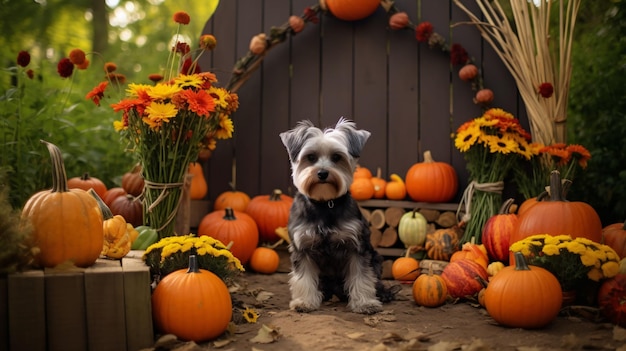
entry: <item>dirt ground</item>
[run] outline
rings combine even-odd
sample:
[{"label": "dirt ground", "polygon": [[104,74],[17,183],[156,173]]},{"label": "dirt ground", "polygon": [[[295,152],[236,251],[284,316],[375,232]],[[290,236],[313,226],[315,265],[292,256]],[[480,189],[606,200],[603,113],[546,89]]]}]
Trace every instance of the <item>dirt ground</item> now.
[{"label": "dirt ground", "polygon": [[[238,309],[253,308],[260,314],[256,323],[247,323],[240,314],[234,313],[235,326],[232,334],[202,344],[173,342],[167,336],[155,344],[164,346],[169,342],[172,347],[163,347],[159,349],[188,350],[248,350],[252,351],[303,350],[361,350],[365,351],[418,350],[444,351],[451,350],[515,350],[519,351],[576,350],[611,350],[626,351],[626,330],[600,320],[595,309],[574,307],[563,309],[559,317],[545,328],[537,330],[527,330],[503,327],[490,318],[485,309],[471,301],[451,301],[438,308],[420,307],[412,300],[410,284],[402,284],[396,300],[384,305],[384,312],[370,316],[353,313],[348,310],[345,302],[331,301],[324,303],[320,310],[310,313],[300,313],[289,310],[288,264],[282,260],[279,272],[269,275],[246,272],[231,289],[234,304]],[[387,284],[399,284],[388,279]]]}]

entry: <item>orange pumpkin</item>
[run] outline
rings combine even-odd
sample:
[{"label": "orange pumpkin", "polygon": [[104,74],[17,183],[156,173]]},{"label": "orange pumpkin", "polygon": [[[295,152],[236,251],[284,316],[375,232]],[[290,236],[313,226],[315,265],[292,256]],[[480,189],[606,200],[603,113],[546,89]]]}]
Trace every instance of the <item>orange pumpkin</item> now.
[{"label": "orange pumpkin", "polygon": [[227,209],[214,211],[204,216],[198,226],[198,236],[207,235],[218,240],[230,247],[230,250],[235,257],[239,259],[242,264],[246,264],[250,259],[258,244],[259,240],[259,232],[256,224],[253,218],[244,212],[235,211],[230,208],[225,208]]},{"label": "orange pumpkin", "polygon": [[489,259],[508,263],[509,259],[509,252],[511,233],[517,228],[518,216],[514,213],[510,213],[510,208],[514,201],[514,199],[508,199],[502,206],[497,214],[489,218],[485,223],[483,227],[481,240],[488,254]]},{"label": "orange pumpkin", "polygon": [[456,172],[452,166],[444,162],[440,162],[434,161],[430,151],[424,151],[424,162],[413,164],[409,169],[405,177],[405,182],[408,195],[413,201],[422,202],[431,202],[436,203],[449,201],[455,196],[458,188],[458,178]]},{"label": "orange pumpkin", "polygon": [[280,258],[278,254],[274,249],[267,247],[257,247],[252,254],[249,263],[250,267],[257,273],[270,274],[274,273],[278,269],[280,262]]},{"label": "orange pumpkin", "polygon": [[542,201],[538,202],[519,216],[517,228],[512,234],[509,242],[513,243],[529,236],[541,233],[553,235],[569,234],[572,238],[583,237],[598,243],[602,241],[602,225],[599,217],[596,211],[589,205],[583,202],[567,201],[564,196],[561,187],[561,181],[560,174],[557,170],[551,172],[550,181],[550,197]]},{"label": "orange pumpkin", "polygon": [[390,174],[390,180],[387,185],[385,192],[385,196],[390,200],[405,200],[407,192],[405,183],[399,175],[395,174]]},{"label": "orange pumpkin", "polygon": [[461,259],[447,264],[441,275],[446,283],[449,295],[455,298],[463,298],[477,294],[483,287],[483,282],[488,280],[488,274],[485,267],[470,259]]},{"label": "orange pumpkin", "polygon": [[434,232],[427,234],[425,243],[425,247],[428,257],[434,260],[438,260],[449,261],[452,254],[458,250],[458,243],[459,241],[458,228],[451,228],[439,229]]},{"label": "orange pumpkin", "polygon": [[374,187],[374,193],[372,197],[377,199],[381,199],[385,197],[386,188],[387,182],[381,175],[381,168],[379,167],[378,166],[376,176],[371,177],[371,181]]},{"label": "orange pumpkin", "polygon": [[35,265],[46,267],[52,267],[71,260],[77,267],[87,267],[93,265],[98,258],[103,247],[103,217],[97,202],[88,192],[82,189],[69,189],[61,151],[57,146],[46,141],[42,141],[48,149],[52,163],[52,189],[38,192],[31,196],[26,202],[22,210],[21,216],[32,228],[29,246],[38,247],[39,251],[35,258]]},{"label": "orange pumpkin", "polygon": [[108,189],[103,198],[102,199],[107,206],[111,206],[109,205],[118,197],[127,195],[127,192],[121,187],[113,187],[109,189]]},{"label": "orange pumpkin", "polygon": [[225,332],[232,318],[232,302],[229,290],[223,281],[216,275],[210,271],[198,268],[197,257],[193,255],[189,255],[189,268],[175,271],[165,276],[157,285],[152,295],[152,303],[153,319],[158,330],[165,334],[170,333],[176,335],[179,339],[199,342],[214,339]]},{"label": "orange pumpkin", "polygon": [[470,243],[464,243],[460,251],[456,251],[450,258],[450,263],[462,259],[469,259],[474,261],[482,266],[487,269],[489,262],[487,254],[485,249],[483,245],[474,244]]},{"label": "orange pumpkin", "polygon": [[92,188],[102,199],[107,191],[107,188],[103,181],[95,177],[90,176],[88,173],[84,173],[81,177],[74,177],[67,180],[68,188],[73,189],[82,189],[86,191]]},{"label": "orange pumpkin", "polygon": [[330,12],[339,19],[346,21],[354,21],[363,19],[371,15],[376,11],[380,4],[380,0],[325,0],[325,4]]},{"label": "orange pumpkin", "polygon": [[190,199],[195,200],[199,200],[203,199],[206,195],[208,191],[208,186],[206,180],[204,176],[204,172],[202,164],[198,162],[193,162],[189,164],[188,171],[192,176],[190,185],[189,192]]},{"label": "orange pumpkin", "polygon": [[251,200],[250,196],[244,192],[233,189],[232,190],[226,191],[222,193],[215,199],[214,204],[214,210],[222,210],[228,207],[232,208],[233,210],[245,212],[247,208],[248,204]]},{"label": "orange pumpkin", "polygon": [[375,190],[374,186],[370,178],[361,177],[355,178],[350,186],[349,190],[351,195],[355,200],[360,201],[369,200],[374,196]]},{"label": "orange pumpkin", "polygon": [[616,223],[608,225],[602,229],[602,233],[603,243],[613,248],[620,258],[626,258],[626,221],[623,223]]},{"label": "orange pumpkin", "polygon": [[560,284],[553,274],[541,267],[527,265],[523,255],[519,252],[515,252],[515,265],[505,267],[494,276],[486,287],[484,299],[487,311],[494,320],[503,325],[518,328],[540,328],[545,326],[557,317],[562,305],[562,293]]},{"label": "orange pumpkin", "polygon": [[419,275],[413,284],[412,289],[412,295],[416,303],[421,306],[432,307],[437,307],[443,305],[447,299],[448,293],[446,284],[444,280],[441,276],[433,274],[432,263],[428,267],[428,273]]},{"label": "orange pumpkin", "polygon": [[290,209],[294,199],[290,196],[283,194],[281,190],[276,189],[269,195],[259,195],[252,198],[247,207],[245,212],[253,218],[257,225],[261,242],[266,242],[273,243],[281,239],[276,233],[276,229],[282,227],[286,227],[288,223]]},{"label": "orange pumpkin", "polygon": [[371,179],[373,176],[371,172],[368,168],[357,165],[353,174],[353,178],[355,179],[360,178],[366,178]]},{"label": "orange pumpkin", "polygon": [[414,258],[409,256],[410,250],[407,249],[405,257],[400,257],[394,260],[391,270],[392,270],[392,275],[394,279],[403,282],[413,282],[420,274],[419,261]]},{"label": "orange pumpkin", "polygon": [[122,177],[121,185],[124,190],[128,193],[136,197],[142,194],[144,189],[144,179],[141,173],[143,167],[139,164],[136,164],[131,171],[124,173]]}]

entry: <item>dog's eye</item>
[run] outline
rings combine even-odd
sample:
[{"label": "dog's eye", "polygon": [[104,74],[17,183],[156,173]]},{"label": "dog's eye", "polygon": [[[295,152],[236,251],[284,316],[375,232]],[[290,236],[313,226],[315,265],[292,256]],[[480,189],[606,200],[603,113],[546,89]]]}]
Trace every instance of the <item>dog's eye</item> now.
[{"label": "dog's eye", "polygon": [[340,160],[341,162],[342,156],[339,154],[333,154],[331,157],[331,161],[335,163],[339,162]]},{"label": "dog's eye", "polygon": [[308,162],[315,163],[318,159],[317,155],[313,154],[310,154],[306,155],[306,158]]}]

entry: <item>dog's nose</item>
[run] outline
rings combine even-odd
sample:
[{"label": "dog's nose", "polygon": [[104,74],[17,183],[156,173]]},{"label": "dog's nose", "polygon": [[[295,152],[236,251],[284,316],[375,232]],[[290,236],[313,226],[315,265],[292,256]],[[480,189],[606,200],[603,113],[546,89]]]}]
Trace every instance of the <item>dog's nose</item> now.
[{"label": "dog's nose", "polygon": [[326,170],[319,170],[317,174],[318,175],[318,179],[322,180],[326,180],[328,178],[329,172]]}]

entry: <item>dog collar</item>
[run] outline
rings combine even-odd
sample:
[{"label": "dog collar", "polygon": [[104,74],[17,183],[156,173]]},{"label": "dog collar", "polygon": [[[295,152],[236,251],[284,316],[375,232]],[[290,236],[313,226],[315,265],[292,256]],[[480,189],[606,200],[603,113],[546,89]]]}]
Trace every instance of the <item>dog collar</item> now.
[{"label": "dog collar", "polygon": [[331,209],[335,207],[335,204],[340,204],[346,201],[346,200],[349,196],[349,192],[348,192],[343,195],[337,198],[328,200],[320,201],[309,198],[308,199],[310,202],[317,206],[325,206]]}]

